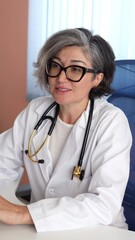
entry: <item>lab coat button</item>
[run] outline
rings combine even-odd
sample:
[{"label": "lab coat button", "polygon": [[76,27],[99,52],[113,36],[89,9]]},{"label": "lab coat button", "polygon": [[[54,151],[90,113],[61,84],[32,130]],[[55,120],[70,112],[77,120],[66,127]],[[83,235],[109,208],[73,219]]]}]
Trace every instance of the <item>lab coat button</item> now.
[{"label": "lab coat button", "polygon": [[51,195],[52,197],[55,196],[55,190],[51,188],[49,190],[50,197]]}]

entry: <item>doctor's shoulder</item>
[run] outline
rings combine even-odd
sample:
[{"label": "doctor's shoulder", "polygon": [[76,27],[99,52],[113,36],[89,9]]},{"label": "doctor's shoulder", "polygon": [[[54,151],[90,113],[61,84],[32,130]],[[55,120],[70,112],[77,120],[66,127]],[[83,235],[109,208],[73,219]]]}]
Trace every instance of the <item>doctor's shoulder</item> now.
[{"label": "doctor's shoulder", "polygon": [[100,105],[98,106],[99,114],[99,118],[101,118],[101,117],[105,120],[106,118],[106,121],[110,121],[109,120],[114,122],[117,121],[115,122],[120,123],[124,122],[127,123],[128,126],[128,121],[127,117],[123,111],[118,107],[117,107],[111,103],[106,100],[108,99],[103,98],[101,99],[100,100],[100,104],[98,103],[96,103]]},{"label": "doctor's shoulder", "polygon": [[37,118],[40,118],[46,110],[54,101],[54,99],[50,96],[42,96],[44,97],[39,97],[30,101],[28,105],[24,111],[25,111],[25,115],[27,116],[27,120],[30,119],[28,120],[32,119],[36,121],[39,119]]},{"label": "doctor's shoulder", "polygon": [[28,108],[35,111],[41,108],[45,109],[43,110],[45,111],[48,106],[53,102],[54,102],[54,98],[53,100],[52,96],[41,96],[43,97],[39,97],[30,101],[28,105]]},{"label": "doctor's shoulder", "polygon": [[54,103],[54,99],[50,96],[42,96],[44,97],[39,97],[30,101],[26,107],[27,108],[24,108],[16,118],[14,122],[14,126],[16,127],[17,125],[21,128],[26,128],[26,126],[28,122],[31,123],[31,127],[33,127],[38,119],[38,117],[42,116],[42,115],[44,112],[53,101]]}]

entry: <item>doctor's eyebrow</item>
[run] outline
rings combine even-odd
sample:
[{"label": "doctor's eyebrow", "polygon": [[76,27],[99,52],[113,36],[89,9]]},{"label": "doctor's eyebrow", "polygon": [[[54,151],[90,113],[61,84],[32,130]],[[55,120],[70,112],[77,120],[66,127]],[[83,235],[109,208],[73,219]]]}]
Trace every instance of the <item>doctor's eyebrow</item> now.
[{"label": "doctor's eyebrow", "polygon": [[[81,63],[85,65],[87,64],[83,61],[75,59],[73,59],[72,61],[71,59],[71,64],[74,63],[79,63],[77,64]],[[62,63],[62,59],[58,58],[60,57],[55,57],[51,59],[53,60],[57,60],[61,63]]]}]

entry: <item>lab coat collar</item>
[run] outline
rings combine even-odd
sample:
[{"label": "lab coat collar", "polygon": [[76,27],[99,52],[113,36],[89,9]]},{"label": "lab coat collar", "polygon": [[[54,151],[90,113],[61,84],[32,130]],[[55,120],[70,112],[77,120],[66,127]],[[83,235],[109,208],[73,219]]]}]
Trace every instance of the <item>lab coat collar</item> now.
[{"label": "lab coat collar", "polygon": [[[45,97],[40,97],[41,101],[41,103],[35,110],[36,114],[37,112],[38,118],[39,120],[45,110],[54,102],[54,100],[52,96],[47,96]],[[90,105],[90,100],[87,106],[86,110],[81,116],[76,123],[79,126],[85,129],[86,127],[88,117],[89,113]],[[95,99],[94,104],[93,118],[92,119],[91,130],[93,129],[95,124],[94,125],[94,121],[99,110],[99,107],[104,100],[104,98],[97,98],[99,99]],[[56,108],[54,108],[50,110],[49,115],[53,116],[54,114],[54,109]]]},{"label": "lab coat collar", "polygon": [[[37,116],[38,120],[39,120],[45,110],[51,105],[54,100],[53,98],[49,96],[50,97],[41,97],[42,102],[41,103],[35,110],[35,113],[36,111],[38,118]],[[96,99],[95,98],[94,104],[94,108],[92,120],[90,131],[92,131],[94,129],[96,122],[98,118],[99,107],[101,106],[101,102],[104,102],[104,98],[98,99],[100,98]],[[78,119],[75,125],[78,127],[78,126],[84,129],[86,129],[87,121],[89,113],[90,107],[90,100],[87,106],[86,111],[85,110],[79,119]],[[50,110],[49,114],[50,116],[54,116],[54,114],[55,106],[54,108]],[[43,123],[39,129],[40,131],[44,125]],[[48,124],[50,124],[49,122]]]},{"label": "lab coat collar", "polygon": [[[82,114],[81,116],[76,123],[76,124],[84,129],[86,129],[88,118],[89,113],[90,109],[90,100],[89,102],[86,109]],[[94,102],[94,107],[92,119],[90,130],[91,132],[94,128],[95,124],[99,110],[99,105],[100,107],[99,101],[100,103],[101,99],[95,99]]]},{"label": "lab coat collar", "polygon": [[[38,98],[40,102],[40,105],[36,107],[38,108],[35,109],[35,111],[39,117],[39,119],[46,110],[54,101],[54,99],[50,96],[44,96],[46,97],[42,97]],[[54,110],[52,108],[49,113],[51,116],[51,112]]]}]

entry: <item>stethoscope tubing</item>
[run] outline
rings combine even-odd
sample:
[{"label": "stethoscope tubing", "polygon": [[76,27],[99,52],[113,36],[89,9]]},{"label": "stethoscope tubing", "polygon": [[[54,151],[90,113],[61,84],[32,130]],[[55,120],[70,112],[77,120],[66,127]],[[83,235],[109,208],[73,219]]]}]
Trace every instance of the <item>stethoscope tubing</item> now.
[{"label": "stethoscope tubing", "polygon": [[93,113],[94,107],[94,99],[91,99],[90,110],[87,123],[86,129],[83,142],[81,151],[78,163],[78,166],[81,167],[83,162],[83,159],[84,155],[87,142],[90,129],[92,120]]},{"label": "stethoscope tubing", "polygon": [[[59,105],[55,102],[53,102],[47,109],[43,114],[36,125],[35,126],[30,138],[29,142],[28,143],[28,148],[29,149],[25,150],[25,152],[28,156],[31,161],[33,162],[44,163],[44,160],[43,159],[39,160],[34,160],[33,158],[43,147],[44,146],[51,135],[56,123],[59,109]],[[32,154],[30,150],[33,138],[35,135],[38,129],[44,120],[45,120],[48,119],[52,121],[50,122],[52,122],[47,135],[45,139],[39,148]],[[49,111],[56,105],[56,109],[55,113],[54,118],[51,116],[46,115],[50,112]]]},{"label": "stethoscope tubing", "polygon": [[55,102],[53,102],[47,109],[43,114],[36,125],[35,124],[34,130],[37,130],[40,126],[44,120],[48,118],[49,119],[52,121],[52,119],[55,119],[50,116],[47,116],[47,115],[52,108],[56,105],[58,104]]},{"label": "stethoscope tubing", "polygon": [[[46,143],[48,139],[51,135],[56,124],[58,114],[59,110],[59,105],[55,102],[53,102],[47,109],[43,114],[36,125],[35,126],[29,141],[28,146],[28,150],[25,150],[25,152],[28,156],[31,161],[35,163],[44,163],[44,161],[43,159],[35,160],[33,158],[43,147]],[[83,163],[83,159],[85,152],[86,147],[89,133],[92,121],[94,106],[94,99],[90,99],[90,107],[88,119],[85,133],[84,138],[82,145],[80,156],[79,158],[78,165],[73,168],[72,178],[71,179],[75,176],[79,178],[81,180],[83,179],[85,171],[84,169],[82,170],[81,168]],[[51,120],[51,122],[52,122],[47,135],[45,139],[39,148],[32,154],[31,155],[30,147],[31,149],[32,140],[38,129],[45,119]],[[51,109],[55,107],[56,106],[54,117],[46,115],[50,112]]]}]

